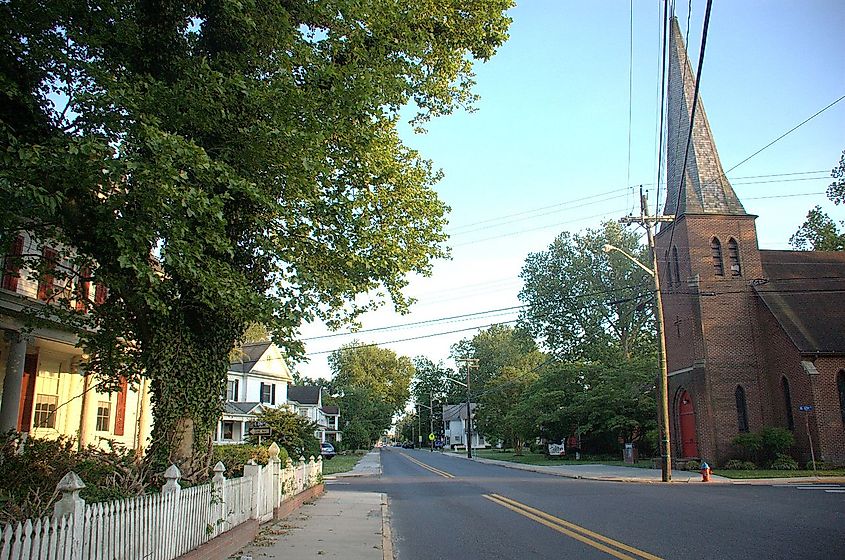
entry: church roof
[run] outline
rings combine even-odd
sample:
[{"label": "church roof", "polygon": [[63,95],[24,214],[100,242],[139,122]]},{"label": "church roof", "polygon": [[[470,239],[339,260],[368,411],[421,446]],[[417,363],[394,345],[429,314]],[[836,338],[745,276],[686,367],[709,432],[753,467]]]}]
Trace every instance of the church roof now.
[{"label": "church roof", "polygon": [[760,254],[766,282],[755,286],[755,291],[801,353],[845,354],[845,263],[845,252],[760,250]]},{"label": "church roof", "polygon": [[667,166],[667,196],[663,214],[712,214],[745,215],[745,210],[734,191],[723,170],[705,111],[700,96],[697,104],[692,139],[686,163],[686,176],[682,183],[681,172],[684,168],[684,153],[690,128],[692,106],[695,92],[695,77],[688,59],[686,49],[677,19],[673,17],[670,34],[668,102],[667,106],[668,136],[666,152]]}]

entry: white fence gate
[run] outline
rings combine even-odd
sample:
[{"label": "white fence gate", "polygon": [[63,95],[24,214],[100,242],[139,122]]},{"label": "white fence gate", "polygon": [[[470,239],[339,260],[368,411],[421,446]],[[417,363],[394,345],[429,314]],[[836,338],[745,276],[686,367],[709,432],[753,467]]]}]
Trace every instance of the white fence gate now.
[{"label": "white fence gate", "polygon": [[69,472],[56,487],[62,494],[52,516],[5,526],[0,534],[0,560],[172,560],[250,519],[265,521],[272,518],[274,509],[286,500],[318,483],[322,474],[322,460],[311,457],[307,463],[303,456],[295,466],[289,458],[282,469],[277,444],[270,445],[270,460],[267,466],[260,466],[251,461],[245,466],[243,478],[224,479],[225,466],[219,461],[214,467],[215,475],[211,483],[184,489],[178,484],[181,474],[175,464],[167,469],[161,493],[107,503],[88,504],[78,495],[85,485],[74,472]]}]

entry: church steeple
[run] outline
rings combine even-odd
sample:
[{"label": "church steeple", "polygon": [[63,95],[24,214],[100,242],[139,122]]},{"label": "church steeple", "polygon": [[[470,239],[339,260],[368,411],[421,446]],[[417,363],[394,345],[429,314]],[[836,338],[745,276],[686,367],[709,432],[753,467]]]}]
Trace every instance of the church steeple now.
[{"label": "church steeple", "polygon": [[664,209],[664,214],[704,214],[745,215],[746,212],[724,173],[700,97],[697,105],[692,139],[689,150],[683,191],[679,199],[678,194],[681,184],[681,173],[684,163],[684,150],[689,132],[692,105],[695,87],[695,78],[689,62],[677,19],[673,18],[671,24],[669,55],[670,60],[669,69],[667,168],[667,197]]}]

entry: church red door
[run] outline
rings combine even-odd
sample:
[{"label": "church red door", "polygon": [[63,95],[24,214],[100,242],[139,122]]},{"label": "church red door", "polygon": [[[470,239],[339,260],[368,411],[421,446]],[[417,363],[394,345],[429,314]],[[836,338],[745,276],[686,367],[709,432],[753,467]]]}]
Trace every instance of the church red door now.
[{"label": "church red door", "polygon": [[697,441],[696,436],[696,428],[695,413],[692,400],[688,392],[684,391],[680,398],[679,409],[679,420],[682,449],[682,457],[698,457]]}]

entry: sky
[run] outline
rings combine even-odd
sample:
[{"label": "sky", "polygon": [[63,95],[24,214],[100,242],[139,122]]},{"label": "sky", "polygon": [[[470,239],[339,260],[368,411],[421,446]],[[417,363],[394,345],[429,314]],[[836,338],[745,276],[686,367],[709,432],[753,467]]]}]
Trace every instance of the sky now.
[{"label": "sky", "polygon": [[[519,274],[528,253],[544,251],[562,231],[578,232],[631,213],[640,184],[649,192],[652,209],[656,199],[658,107],[661,28],[660,1],[524,0],[511,10],[510,38],[489,62],[476,65],[477,112],[460,112],[431,122],[425,135],[414,134],[408,125],[401,128],[403,140],[446,174],[435,189],[449,207],[451,260],[436,261],[431,278],[412,277],[406,293],[418,299],[407,315],[398,315],[388,307],[361,317],[362,329],[354,334],[332,333],[319,324],[304,325],[302,332],[309,362],[294,366],[305,377],[329,377],[328,353],[355,340],[374,343],[408,357],[423,356],[451,367],[450,346],[491,324],[516,321],[521,285]],[[845,100],[839,102],[747,161],[742,161],[845,95],[845,3],[840,0],[774,1],[713,2],[702,73],[700,94],[725,171],[747,212],[756,215],[760,249],[784,249],[813,206],[820,205],[836,220],[845,220],[845,208],[831,204],[823,194],[845,146]],[[696,0],[674,7],[695,69],[698,60],[706,0]],[[657,202],[662,209],[664,190]]]}]

